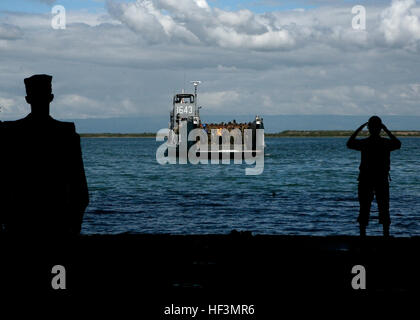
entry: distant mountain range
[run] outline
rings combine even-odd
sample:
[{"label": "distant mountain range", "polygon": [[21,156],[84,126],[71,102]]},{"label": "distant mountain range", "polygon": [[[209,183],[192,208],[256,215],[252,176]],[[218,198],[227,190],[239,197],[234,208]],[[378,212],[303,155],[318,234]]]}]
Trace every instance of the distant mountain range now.
[{"label": "distant mountain range", "polygon": [[[368,120],[369,116],[316,115],[262,115],[264,119],[265,131],[268,133],[275,133],[287,130],[354,130],[360,125]],[[78,133],[131,133],[156,132],[160,129],[168,127],[169,116],[147,116],[143,117],[119,118],[93,119],[65,119],[65,121],[75,121]],[[384,122],[390,130],[420,130],[420,116],[382,116]],[[245,116],[237,116],[233,115],[229,116],[208,116],[202,115],[202,121],[206,123],[228,122],[234,120],[237,122],[246,122],[253,121],[255,115]]]}]

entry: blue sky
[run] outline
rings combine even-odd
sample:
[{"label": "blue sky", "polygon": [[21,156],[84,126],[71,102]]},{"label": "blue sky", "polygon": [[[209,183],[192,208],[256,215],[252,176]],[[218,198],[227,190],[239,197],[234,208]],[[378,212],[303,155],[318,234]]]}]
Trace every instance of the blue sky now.
[{"label": "blue sky", "polygon": [[[329,0],[209,0],[208,3],[211,7],[215,7],[230,11],[234,11],[242,9],[247,9],[253,12],[258,13],[277,11],[281,11],[297,9],[312,9],[324,5],[333,5],[338,3],[343,4],[372,4],[386,2],[383,0],[343,0],[339,1]],[[0,3],[0,11],[8,11],[32,13],[48,13],[52,3],[62,5],[69,10],[85,10],[89,12],[96,12],[104,10],[106,0],[19,0],[2,0]],[[136,2],[133,0],[114,0],[114,2]]]},{"label": "blue sky", "polygon": [[[0,11],[9,11],[31,13],[49,13],[51,6],[48,1],[26,0],[2,0],[0,3]],[[63,5],[67,10],[79,10],[83,9],[92,12],[103,10],[105,1],[95,0],[59,0],[54,3],[55,4]]]},{"label": "blue sky", "polygon": [[[208,3],[211,7],[217,7],[225,10],[234,11],[242,9],[248,9],[256,13],[261,13],[265,12],[289,10],[301,8],[308,9],[319,7],[321,5],[334,3],[334,1],[326,0],[209,0]],[[49,12],[52,3],[62,5],[67,9],[72,10],[85,10],[92,12],[103,10],[106,0],[19,0],[2,0],[0,3],[0,11],[10,11],[32,13],[42,13]],[[382,2],[384,1],[378,0],[374,1],[370,0],[343,0],[339,3],[369,3],[369,4]]]},{"label": "blue sky", "polygon": [[215,0],[213,1],[209,1],[209,4],[225,10],[234,11],[242,9],[247,9],[257,13],[269,12],[274,11],[290,10],[299,8],[303,8],[307,9],[315,7],[313,4],[304,3],[303,1],[272,1],[268,0],[264,1],[252,0],[242,0],[238,1],[232,0]]},{"label": "blue sky", "polygon": [[[257,13],[276,11],[289,10],[299,8],[303,8],[307,9],[316,7],[316,4],[310,1],[295,1],[261,0],[210,0],[208,2],[210,6],[220,8],[225,10],[234,11],[242,9],[247,9]],[[32,13],[44,13],[49,12],[50,5],[48,0],[4,0],[0,2],[0,11],[10,11]],[[68,10],[86,10],[89,12],[99,11],[104,9],[105,0],[58,0],[53,3],[56,4],[63,5]]]}]

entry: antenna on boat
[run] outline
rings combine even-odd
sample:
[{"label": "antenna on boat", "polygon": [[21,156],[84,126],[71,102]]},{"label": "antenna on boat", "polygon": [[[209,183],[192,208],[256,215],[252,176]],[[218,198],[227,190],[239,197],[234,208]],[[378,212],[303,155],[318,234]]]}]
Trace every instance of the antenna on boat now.
[{"label": "antenna on boat", "polygon": [[200,83],[201,85],[201,81],[195,80],[197,81],[191,81],[189,82],[193,84],[195,89],[194,93],[195,95],[195,100],[197,97],[197,88]]},{"label": "antenna on boat", "polygon": [[196,115],[197,113],[197,89],[199,84],[201,84],[201,81],[197,80],[193,81],[189,81],[194,85],[194,95],[195,109]]}]

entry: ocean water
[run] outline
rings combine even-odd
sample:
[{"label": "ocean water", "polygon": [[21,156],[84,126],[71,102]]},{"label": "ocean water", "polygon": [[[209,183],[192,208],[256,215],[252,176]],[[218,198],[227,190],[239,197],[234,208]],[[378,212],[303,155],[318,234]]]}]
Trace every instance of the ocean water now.
[{"label": "ocean water", "polygon": [[[157,147],[162,143],[150,138],[82,138],[82,148],[90,195],[90,204],[86,211],[82,230],[83,234],[148,233],[194,234],[225,234],[233,230],[250,231],[254,234],[319,235],[358,235],[358,225],[356,221],[358,213],[357,182],[360,153],[346,148],[346,138],[266,138],[267,147],[263,174],[255,176],[245,176],[245,169],[251,165],[191,165],[158,165],[155,156]],[[393,152],[391,158],[390,209],[392,222],[391,234],[395,236],[420,236],[420,138],[402,138],[402,149]],[[368,235],[380,235],[382,231],[377,219],[378,214],[376,202],[372,206],[371,220],[367,230]]]}]

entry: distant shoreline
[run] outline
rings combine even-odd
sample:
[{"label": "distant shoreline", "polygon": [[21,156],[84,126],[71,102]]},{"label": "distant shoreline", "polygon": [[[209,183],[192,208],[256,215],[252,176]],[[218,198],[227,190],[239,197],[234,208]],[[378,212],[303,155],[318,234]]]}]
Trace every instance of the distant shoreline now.
[{"label": "distant shoreline", "polygon": [[[265,133],[265,137],[341,137],[345,138],[350,136],[354,131],[346,130],[287,130],[282,132],[274,133]],[[157,134],[153,133],[81,133],[80,136],[84,138],[155,138]],[[403,137],[420,137],[420,131],[406,130],[408,131],[401,130],[392,131],[396,136]],[[369,134],[367,132],[363,132],[358,135],[361,136],[366,136]]]},{"label": "distant shoreline", "polygon": [[155,138],[157,134],[153,133],[80,133],[81,138]]}]

